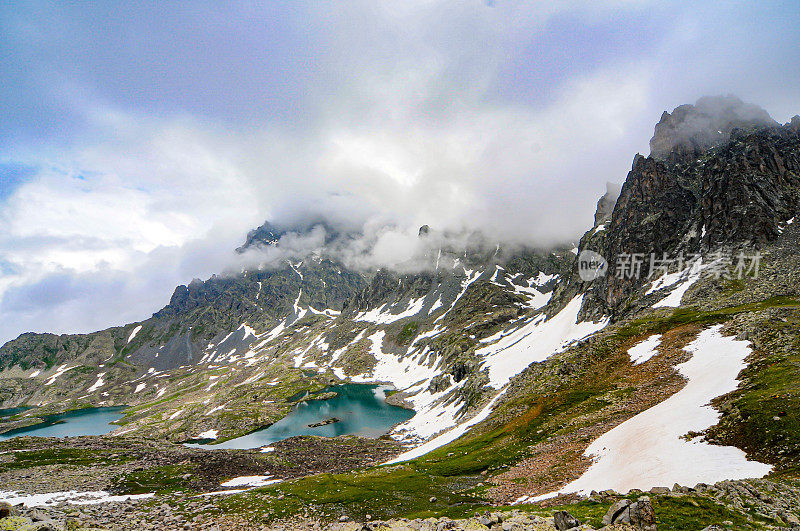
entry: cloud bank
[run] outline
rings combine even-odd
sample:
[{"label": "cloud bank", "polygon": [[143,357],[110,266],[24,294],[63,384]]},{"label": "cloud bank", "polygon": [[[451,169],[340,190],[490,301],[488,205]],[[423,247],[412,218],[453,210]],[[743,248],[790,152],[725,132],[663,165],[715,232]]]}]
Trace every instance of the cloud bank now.
[{"label": "cloud bank", "polygon": [[390,265],[405,258],[397,253],[422,224],[453,232],[479,230],[500,241],[544,245],[576,239],[591,224],[594,207],[607,181],[622,182],[635,152],[648,153],[648,141],[661,112],[708,94],[731,93],[763,106],[782,123],[798,111],[800,50],[794,40],[800,20],[800,7],[790,2],[750,7],[731,2],[700,6],[644,1],[566,2],[549,7],[520,2],[422,2],[194,3],[166,8],[118,2],[71,5],[49,2],[0,6],[0,77],[0,331],[0,343],[26,331],[82,332],[144,318],[167,302],[175,285],[228,268],[247,231],[268,219],[287,222],[324,218],[341,227],[379,236],[371,256]]}]

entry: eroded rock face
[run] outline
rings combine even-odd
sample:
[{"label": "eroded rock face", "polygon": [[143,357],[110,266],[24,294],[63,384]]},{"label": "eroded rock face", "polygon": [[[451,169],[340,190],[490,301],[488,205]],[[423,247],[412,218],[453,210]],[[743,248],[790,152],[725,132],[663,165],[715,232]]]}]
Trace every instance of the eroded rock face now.
[{"label": "eroded rock face", "polygon": [[609,509],[602,521],[604,525],[623,524],[627,524],[638,530],[645,531],[656,531],[657,529],[655,514],[650,498],[646,496],[643,496],[634,502],[628,499],[621,499],[614,503]]},{"label": "eroded rock face", "polygon": [[594,219],[594,227],[596,227],[611,220],[611,219],[615,205],[621,191],[621,187],[619,184],[608,182],[606,185],[606,192],[598,201]]},{"label": "eroded rock face", "polygon": [[[668,257],[711,251],[723,246],[756,248],[779,237],[781,224],[796,216],[800,210],[800,129],[788,124],[783,126],[768,126],[757,129],[731,129],[725,144],[713,146],[688,158],[681,156],[678,147],[677,156],[665,158],[636,156],[604,231],[587,233],[581,241],[580,249],[598,252],[609,262],[607,277],[592,282],[588,308],[598,314],[615,315],[624,311],[632,293],[647,281],[651,252],[660,259],[666,253]],[[628,278],[617,278],[617,258],[634,253],[643,257],[641,272]],[[694,149],[708,144],[694,143]]]},{"label": "eroded rock face", "polygon": [[650,141],[651,157],[658,159],[685,159],[701,153],[714,146],[726,143],[734,129],[752,129],[778,125],[765,110],[756,105],[744,103],[734,95],[701,98],[695,105],[682,105],[674,109],[672,113],[664,112],[655,127],[654,135]]}]

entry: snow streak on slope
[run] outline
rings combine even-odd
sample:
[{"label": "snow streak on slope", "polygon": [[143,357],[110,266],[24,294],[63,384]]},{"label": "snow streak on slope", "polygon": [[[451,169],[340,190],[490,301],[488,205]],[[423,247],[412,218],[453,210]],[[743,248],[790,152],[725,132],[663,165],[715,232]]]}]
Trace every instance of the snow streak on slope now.
[{"label": "snow streak on slope", "polygon": [[698,258],[688,268],[681,272],[665,275],[656,281],[647,294],[662,288],[673,284],[680,279],[684,279],[669,295],[652,306],[653,308],[664,307],[679,307],[682,299],[687,290],[700,279],[700,276],[703,269],[702,259]]},{"label": "snow streak on slope", "polygon": [[377,324],[389,324],[404,318],[415,316],[421,311],[424,304],[424,297],[417,299],[411,299],[408,304],[408,307],[400,313],[394,314],[385,309],[386,306],[377,308],[364,312],[359,313],[353,320],[371,322]]},{"label": "snow streak on slope", "polygon": [[129,343],[135,338],[138,333],[142,328],[142,325],[138,325],[130,334],[127,340],[127,343]]},{"label": "snow streak on slope", "polygon": [[657,348],[661,341],[661,334],[655,334],[642,341],[636,345],[627,350],[632,362],[636,365],[646,362],[658,353]]},{"label": "snow streak on slope", "polygon": [[484,367],[488,367],[491,386],[500,389],[513,377],[534,362],[542,361],[554,353],[562,351],[570,344],[600,330],[608,324],[607,317],[598,322],[578,322],[577,318],[583,301],[582,295],[572,299],[559,313],[549,319],[541,315],[528,324],[510,333],[500,333],[485,340],[497,342],[476,351],[484,360]]},{"label": "snow streak on slope", "polygon": [[[582,297],[575,297],[561,312],[549,319],[541,316],[522,328],[504,336],[500,334],[488,340],[499,339],[496,343],[478,351],[484,358],[484,367],[488,367],[491,385],[501,390],[478,414],[459,424],[455,424],[462,404],[449,402],[427,392],[421,392],[410,400],[418,414],[395,430],[395,436],[405,429],[422,437],[428,437],[452,426],[456,427],[413,449],[396,458],[393,462],[412,459],[453,441],[465,433],[471,427],[488,417],[495,403],[505,393],[505,386],[512,377],[518,374],[534,361],[540,361],[563,349],[572,342],[585,337],[604,327],[608,319],[595,323],[577,322],[577,315],[582,303]],[[453,390],[456,386],[442,393],[442,397]]]},{"label": "snow streak on slope", "polygon": [[451,430],[431,440],[388,461],[383,464],[390,464],[397,463],[414,459],[440,447],[450,443],[466,433],[468,429],[482,421],[488,417],[496,403],[503,393],[498,393],[481,411],[469,420],[455,427]]},{"label": "snow streak on slope", "polygon": [[647,490],[655,486],[666,486],[674,484],[689,485],[764,476],[772,470],[770,465],[748,460],[744,452],[736,447],[712,445],[700,440],[687,441],[681,437],[691,431],[698,432],[716,424],[720,414],[708,404],[714,398],[734,390],[738,386],[737,376],[746,366],[745,359],[750,353],[748,342],[722,336],[719,325],[705,330],[684,349],[693,355],[690,360],[675,367],[688,379],[686,386],[663,402],[637,415],[598,438],[587,449],[584,455],[595,456],[595,461],[583,475],[557,492],[539,498],[551,497],[561,493],[579,492],[586,495],[593,490],[613,489],[624,493],[634,488]]}]

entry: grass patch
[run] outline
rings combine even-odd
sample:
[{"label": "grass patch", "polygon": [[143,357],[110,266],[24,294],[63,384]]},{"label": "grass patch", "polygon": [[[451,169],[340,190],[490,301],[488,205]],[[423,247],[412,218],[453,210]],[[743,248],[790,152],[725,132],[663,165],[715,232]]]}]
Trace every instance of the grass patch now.
[{"label": "grass patch", "polygon": [[[250,515],[259,514],[267,521],[278,518],[283,518],[305,511],[319,518],[332,520],[344,515],[363,521],[368,514],[377,519],[386,519],[398,517],[423,518],[435,515],[444,515],[452,517],[464,516],[486,505],[486,501],[467,494],[466,490],[478,482],[479,478],[443,478],[420,472],[412,463],[388,468],[378,468],[356,473],[319,475],[220,499],[219,504],[223,511]],[[434,496],[437,501],[430,501]]]},{"label": "grass patch", "polygon": [[130,460],[124,456],[109,457],[101,450],[70,448],[62,449],[48,449],[17,451],[13,453],[14,460],[7,463],[0,463],[0,472],[57,464],[61,465],[84,466],[121,464]]},{"label": "grass patch", "polygon": [[187,465],[165,465],[124,473],[115,477],[112,481],[114,491],[129,494],[140,494],[154,492],[159,494],[175,492],[179,490],[184,491],[188,490],[188,484],[191,479],[192,466]]},{"label": "grass patch", "polygon": [[707,498],[698,496],[682,496],[680,497],[659,497],[653,500],[654,509],[659,530],[675,530],[700,529],[713,524],[719,525],[725,521],[732,522],[732,525],[725,524],[725,529],[744,530],[765,528],[760,522],[767,522],[762,518],[755,517],[753,521],[749,521],[744,514],[730,510],[726,507]]},{"label": "grass patch", "polygon": [[615,336],[621,339],[628,339],[646,334],[663,333],[675,328],[689,324],[717,324],[728,320],[736,314],[748,312],[755,312],[771,308],[800,308],[800,301],[790,297],[777,296],[760,302],[740,305],[713,310],[701,310],[693,307],[677,308],[669,315],[662,317],[647,317],[635,319],[623,325],[615,332]]},{"label": "grass patch", "polygon": [[397,335],[396,342],[400,345],[406,345],[410,343],[418,334],[419,324],[415,321],[411,321],[404,325],[400,331]]}]

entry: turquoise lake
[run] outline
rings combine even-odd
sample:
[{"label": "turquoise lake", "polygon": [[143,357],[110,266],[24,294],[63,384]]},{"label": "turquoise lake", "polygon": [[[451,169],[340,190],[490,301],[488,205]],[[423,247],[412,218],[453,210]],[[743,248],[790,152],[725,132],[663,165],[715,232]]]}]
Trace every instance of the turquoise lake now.
[{"label": "turquoise lake", "polygon": [[[355,384],[344,384],[326,388],[322,392],[334,391],[338,396],[325,400],[311,400],[298,403],[287,416],[270,426],[241,437],[218,444],[189,444],[195,447],[241,449],[255,448],[273,443],[293,436],[310,435],[329,437],[344,435],[356,435],[366,437],[378,437],[389,432],[392,427],[409,419],[414,416],[414,411],[387,404],[385,398],[390,386]],[[340,418],[339,422],[316,427],[307,426],[333,417]]]},{"label": "turquoise lake", "polygon": [[61,414],[42,416],[45,422],[37,425],[13,430],[0,435],[0,441],[23,435],[47,437],[59,437],[89,435],[102,435],[110,432],[118,426],[110,424],[110,423],[123,417],[124,406],[118,407],[107,407],[82,409]]}]

